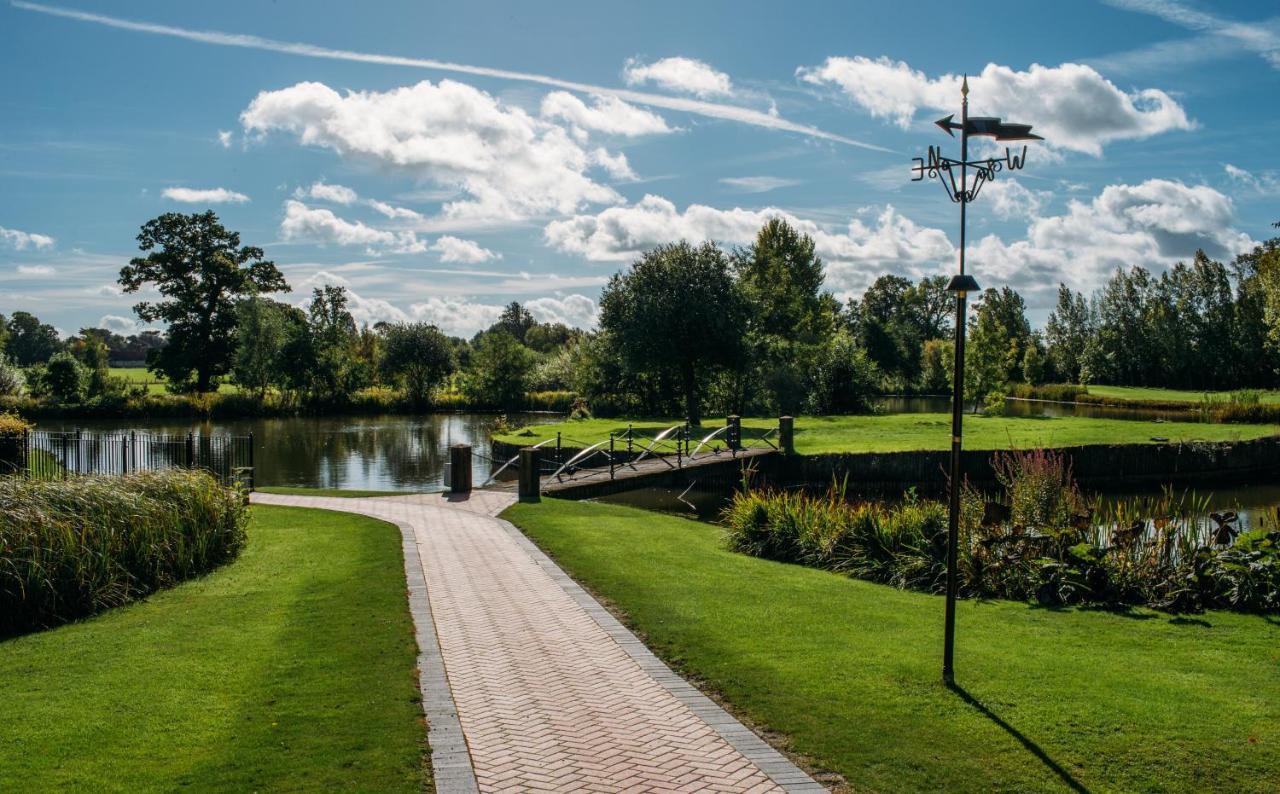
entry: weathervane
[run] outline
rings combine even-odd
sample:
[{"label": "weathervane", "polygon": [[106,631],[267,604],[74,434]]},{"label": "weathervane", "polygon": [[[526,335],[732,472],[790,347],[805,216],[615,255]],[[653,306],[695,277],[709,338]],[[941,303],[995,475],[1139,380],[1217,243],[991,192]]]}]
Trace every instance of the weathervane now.
[{"label": "weathervane", "polygon": [[[985,136],[1000,141],[1043,140],[1040,136],[1032,134],[1030,125],[1007,122],[995,117],[968,117],[968,89],[967,74],[961,83],[962,105],[960,122],[954,122],[954,113],[936,121],[937,126],[954,138],[956,129],[960,131],[961,153],[959,160],[943,156],[940,147],[930,146],[926,158],[913,158],[913,180],[936,179],[942,184],[952,202],[960,203],[959,273],[951,279],[947,289],[955,294],[957,302],[956,314],[953,379],[952,434],[949,491],[949,519],[943,673],[944,683],[954,685],[955,607],[958,589],[957,553],[959,524],[964,374],[964,353],[966,330],[966,294],[980,289],[975,279],[965,273],[966,222],[966,206],[976,199],[983,186],[1003,170],[1021,170],[1026,162],[1027,146],[1018,155],[1006,146],[1004,158],[991,157],[972,161],[968,159],[969,136]],[[972,186],[969,182],[970,168],[974,173]],[[959,185],[955,180],[959,170]]]}]

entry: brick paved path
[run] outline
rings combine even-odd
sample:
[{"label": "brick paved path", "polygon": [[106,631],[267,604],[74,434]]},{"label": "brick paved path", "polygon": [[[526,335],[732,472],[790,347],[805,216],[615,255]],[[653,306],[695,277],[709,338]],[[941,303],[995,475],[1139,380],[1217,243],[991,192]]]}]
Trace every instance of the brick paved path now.
[{"label": "brick paved path", "polygon": [[254,503],[323,508],[360,513],[397,523],[404,534],[408,580],[421,654],[422,682],[437,789],[441,791],[694,791],[701,792],[826,791],[787,760],[666,667],[513,526],[494,517],[515,500],[509,493],[478,491],[463,501],[436,494],[355,499],[253,494]]}]

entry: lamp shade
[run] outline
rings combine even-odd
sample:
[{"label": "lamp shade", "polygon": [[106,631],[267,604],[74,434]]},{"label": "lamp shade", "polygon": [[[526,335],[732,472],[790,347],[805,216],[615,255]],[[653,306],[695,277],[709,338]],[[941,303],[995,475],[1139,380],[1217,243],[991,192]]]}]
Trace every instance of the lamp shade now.
[{"label": "lamp shade", "polygon": [[953,277],[947,287],[947,292],[976,292],[980,291],[980,287],[976,281],[972,276],[962,274]]}]

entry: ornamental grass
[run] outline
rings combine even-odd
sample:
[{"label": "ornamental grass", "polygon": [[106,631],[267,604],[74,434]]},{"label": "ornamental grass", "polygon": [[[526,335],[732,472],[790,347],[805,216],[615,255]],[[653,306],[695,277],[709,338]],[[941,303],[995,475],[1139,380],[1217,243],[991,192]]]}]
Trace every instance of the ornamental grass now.
[{"label": "ornamental grass", "polygon": [[38,481],[15,477],[0,477],[0,637],[54,626],[137,600],[155,591],[205,573],[235,557],[245,541],[248,513],[242,494],[220,485],[212,475],[201,471],[176,469],[156,472],[140,472],[119,477],[77,477],[60,481]]}]

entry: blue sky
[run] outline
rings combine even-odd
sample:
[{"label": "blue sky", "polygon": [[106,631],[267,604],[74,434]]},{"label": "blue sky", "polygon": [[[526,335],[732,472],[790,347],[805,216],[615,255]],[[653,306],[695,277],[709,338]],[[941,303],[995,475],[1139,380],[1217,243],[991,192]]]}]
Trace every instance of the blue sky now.
[{"label": "blue sky", "polygon": [[81,2],[72,5],[5,2],[0,14],[0,313],[32,310],[67,332],[97,324],[130,331],[134,297],[113,288],[141,223],[163,212],[212,209],[284,270],[299,302],[320,282],[347,285],[359,320],[424,319],[461,334],[486,326],[506,301],[524,300],[540,318],[590,326],[603,282],[647,246],[683,237],[744,245],[765,217],[782,214],[816,237],[832,292],[851,298],[884,272],[916,277],[955,270],[958,216],[937,184],[910,182],[910,161],[932,144],[953,145],[931,122],[958,109],[958,74],[970,73],[972,111],[1035,125],[1047,142],[1032,146],[1026,169],[990,183],[970,212],[970,269],[984,286],[1010,284],[1026,295],[1035,321],[1042,321],[1059,282],[1091,291],[1118,265],[1168,266],[1202,248],[1224,259],[1269,236],[1279,215],[1280,9],[1271,2],[1201,3],[1131,0],[993,6],[976,3],[527,3]]}]

